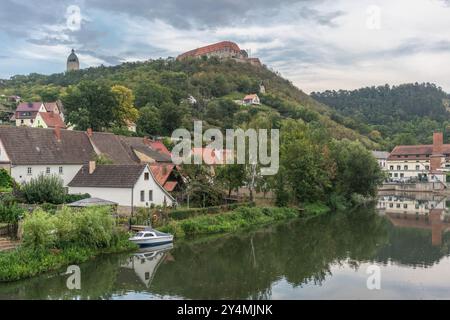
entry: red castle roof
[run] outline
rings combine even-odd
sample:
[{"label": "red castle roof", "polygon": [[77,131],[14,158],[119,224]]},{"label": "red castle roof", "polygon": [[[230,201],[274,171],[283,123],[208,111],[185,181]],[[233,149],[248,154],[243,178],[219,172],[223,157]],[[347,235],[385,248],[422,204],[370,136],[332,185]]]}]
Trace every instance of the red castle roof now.
[{"label": "red castle roof", "polygon": [[198,48],[184,53],[178,56],[178,59],[184,59],[190,57],[196,57],[205,55],[209,53],[219,51],[224,49],[228,49],[235,52],[239,53],[241,50],[237,44],[233,42],[229,41],[224,41],[218,43]]}]

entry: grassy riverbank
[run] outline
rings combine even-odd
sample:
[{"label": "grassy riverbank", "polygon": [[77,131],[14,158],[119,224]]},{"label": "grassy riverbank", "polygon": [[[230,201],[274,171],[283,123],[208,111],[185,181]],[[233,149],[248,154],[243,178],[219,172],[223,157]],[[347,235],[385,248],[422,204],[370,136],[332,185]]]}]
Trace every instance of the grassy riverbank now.
[{"label": "grassy riverbank", "polygon": [[40,209],[26,216],[23,223],[23,244],[17,249],[13,251],[0,253],[0,282],[17,280],[34,276],[47,271],[57,270],[65,266],[82,263],[100,254],[130,251],[138,248],[127,240],[130,235],[117,227],[108,208],[91,208],[78,211],[65,208],[53,215]]},{"label": "grassy riverbank", "polygon": [[171,221],[166,225],[160,228],[161,231],[168,232],[178,238],[195,235],[233,232],[256,225],[262,225],[271,223],[277,221],[298,217],[300,213],[297,209],[268,207],[264,208],[256,207],[242,207],[229,212],[211,215],[202,215],[187,219],[176,221]]}]

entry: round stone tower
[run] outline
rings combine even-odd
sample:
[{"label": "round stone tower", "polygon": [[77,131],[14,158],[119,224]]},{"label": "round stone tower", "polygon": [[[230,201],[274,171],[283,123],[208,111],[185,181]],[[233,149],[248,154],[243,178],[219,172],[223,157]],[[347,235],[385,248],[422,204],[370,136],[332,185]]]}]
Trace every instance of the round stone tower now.
[{"label": "round stone tower", "polygon": [[79,60],[76,54],[74,49],[72,49],[72,51],[67,60],[67,72],[71,71],[75,71],[80,69],[80,65]]}]

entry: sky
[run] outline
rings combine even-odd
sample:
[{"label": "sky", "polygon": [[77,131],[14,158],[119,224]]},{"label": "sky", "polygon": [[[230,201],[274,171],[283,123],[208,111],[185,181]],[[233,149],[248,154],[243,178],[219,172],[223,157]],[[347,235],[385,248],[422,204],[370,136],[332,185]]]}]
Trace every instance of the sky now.
[{"label": "sky", "polygon": [[43,0],[39,1],[19,0],[0,0],[0,77],[5,79],[17,74],[41,73],[46,74],[65,72],[66,59],[73,47],[77,51],[82,68],[101,65],[114,65],[129,61],[141,61],[171,56],[205,45],[225,40],[235,41],[242,49],[248,49],[252,57],[259,57],[264,64],[276,71],[307,93],[332,89],[353,89],[366,86],[418,82],[433,82],[450,93],[450,0],[444,0],[270,0]]}]

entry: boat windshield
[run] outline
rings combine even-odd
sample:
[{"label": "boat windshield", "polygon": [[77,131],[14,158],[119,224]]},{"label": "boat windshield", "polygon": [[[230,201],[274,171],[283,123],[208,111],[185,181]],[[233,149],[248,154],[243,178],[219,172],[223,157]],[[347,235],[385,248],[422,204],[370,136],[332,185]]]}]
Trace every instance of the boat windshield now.
[{"label": "boat windshield", "polygon": [[142,232],[140,232],[136,234],[136,237],[143,237],[144,235],[144,233]]}]

